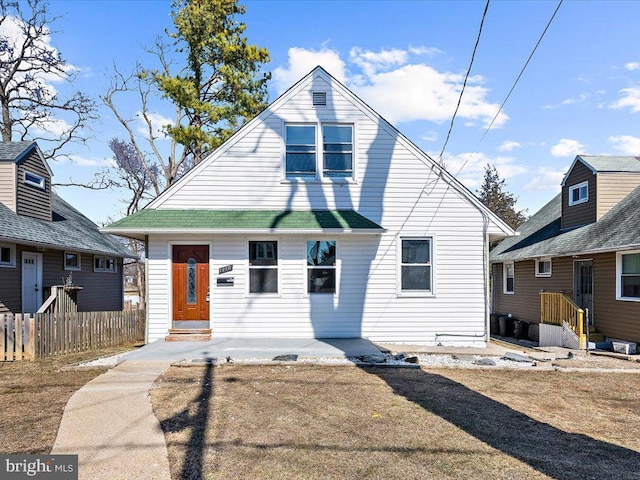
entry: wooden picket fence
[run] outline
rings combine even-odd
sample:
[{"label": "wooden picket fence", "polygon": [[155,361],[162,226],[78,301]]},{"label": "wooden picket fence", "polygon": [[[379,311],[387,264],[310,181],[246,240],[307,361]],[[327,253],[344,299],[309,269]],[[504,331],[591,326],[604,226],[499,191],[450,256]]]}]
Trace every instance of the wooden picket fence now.
[{"label": "wooden picket fence", "polygon": [[19,314],[0,314],[0,361],[33,360],[68,354],[95,350],[145,340],[145,312],[140,310],[131,311],[89,312]]}]

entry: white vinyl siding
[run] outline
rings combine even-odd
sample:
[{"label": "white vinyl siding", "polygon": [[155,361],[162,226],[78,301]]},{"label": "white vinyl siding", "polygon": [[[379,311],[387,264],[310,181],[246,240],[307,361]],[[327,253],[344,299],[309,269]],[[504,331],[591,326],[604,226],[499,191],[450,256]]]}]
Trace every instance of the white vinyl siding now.
[{"label": "white vinyl siding", "polygon": [[[217,337],[366,337],[376,341],[453,345],[484,346],[486,315],[485,303],[487,274],[484,251],[487,224],[482,212],[464,195],[459,187],[450,185],[437,167],[417,158],[411,146],[398,141],[397,132],[318,76],[265,118],[243,129],[240,137],[223,147],[225,152],[210,162],[205,159],[195,175],[188,175],[152,206],[162,209],[234,209],[241,205],[246,209],[299,210],[353,209],[386,229],[382,235],[327,234],[307,235],[279,234],[266,239],[278,240],[279,295],[248,295],[247,241],[255,239],[250,235],[189,236],[190,241],[211,242],[211,327]],[[324,123],[354,125],[354,182],[282,182],[286,124]],[[171,299],[169,243],[184,239],[184,235],[166,236],[151,235],[149,248],[149,340],[165,337],[169,328]],[[437,268],[432,271],[432,285],[437,286],[437,296],[398,296],[398,238],[424,238],[426,233],[437,241],[432,244],[432,258],[437,259]],[[307,240],[335,240],[339,246],[336,280],[337,293],[333,295],[309,295],[307,291],[305,248]],[[233,264],[233,271],[223,275],[234,277],[234,287],[216,287],[218,268]],[[310,99],[313,90],[327,92],[327,108],[314,108]]]}]

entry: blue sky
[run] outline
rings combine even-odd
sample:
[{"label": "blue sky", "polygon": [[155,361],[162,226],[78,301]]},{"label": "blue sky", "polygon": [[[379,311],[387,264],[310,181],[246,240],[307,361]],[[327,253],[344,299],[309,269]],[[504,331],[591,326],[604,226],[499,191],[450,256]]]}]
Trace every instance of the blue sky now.
[{"label": "blue sky", "polygon": [[[640,1],[565,1],[536,53],[493,128],[485,134],[486,128],[504,99],[556,7],[556,1],[493,1],[490,5],[465,96],[444,155],[445,166],[473,191],[478,187],[485,163],[495,164],[512,192],[519,197],[518,206],[533,214],[557,193],[563,175],[577,153],[640,155],[640,28]],[[274,73],[269,91],[271,101],[319,63],[425,151],[436,157],[442,148],[474,44],[485,3],[473,1],[444,2],[426,1],[292,1],[246,0],[247,14],[243,17],[250,42],[269,49],[272,61],[266,67]],[[50,11],[61,17],[56,23],[50,41],[79,72],[75,87],[96,98],[105,92],[113,64],[128,72],[139,62],[145,66],[152,60],[143,49],[171,26],[170,1],[74,1],[52,0]],[[99,121],[92,125],[92,138],[88,145],[73,147],[74,162],[53,162],[54,181],[86,180],[109,159],[108,141],[115,136],[126,137],[108,110],[102,106]],[[57,192],[98,223],[122,216],[122,191],[94,192],[65,186]],[[159,101],[154,107],[159,117],[171,115]],[[135,114],[135,104],[129,104],[130,114]]]}]

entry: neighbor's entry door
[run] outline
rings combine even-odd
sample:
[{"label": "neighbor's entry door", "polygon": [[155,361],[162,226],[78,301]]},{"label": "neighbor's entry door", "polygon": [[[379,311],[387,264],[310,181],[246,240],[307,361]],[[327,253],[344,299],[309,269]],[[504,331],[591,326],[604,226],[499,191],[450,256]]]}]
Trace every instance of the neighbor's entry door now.
[{"label": "neighbor's entry door", "polygon": [[208,292],[209,288],[209,245],[173,245],[173,252],[172,276],[173,280],[173,321],[209,321],[209,314]]},{"label": "neighbor's entry door", "polygon": [[42,297],[42,254],[31,252],[22,252],[22,313],[35,313],[39,309],[43,302]]},{"label": "neighbor's entry door", "polygon": [[577,305],[584,310],[588,308],[589,312],[589,323],[593,324],[593,264],[592,260],[576,260],[574,263],[574,300]]}]

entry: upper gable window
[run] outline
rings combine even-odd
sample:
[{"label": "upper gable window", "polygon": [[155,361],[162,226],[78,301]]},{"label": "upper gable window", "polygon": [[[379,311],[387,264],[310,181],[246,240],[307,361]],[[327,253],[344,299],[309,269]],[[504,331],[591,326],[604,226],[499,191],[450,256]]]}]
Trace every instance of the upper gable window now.
[{"label": "upper gable window", "polygon": [[28,171],[24,171],[24,183],[45,190],[45,178]]},{"label": "upper gable window", "polygon": [[569,206],[571,206],[587,202],[588,200],[588,181],[569,187]]},{"label": "upper gable window", "polygon": [[350,125],[322,125],[323,139],[323,173],[325,176],[348,177],[352,176],[353,168],[353,127]]},{"label": "upper gable window", "polygon": [[298,178],[320,180],[324,178],[351,178],[353,174],[354,144],[354,126],[349,124],[320,123],[316,124],[286,125],[285,132],[285,177],[292,179]]},{"label": "upper gable window", "polygon": [[316,172],[316,125],[286,125],[286,150],[285,159],[287,176],[315,176]]}]

